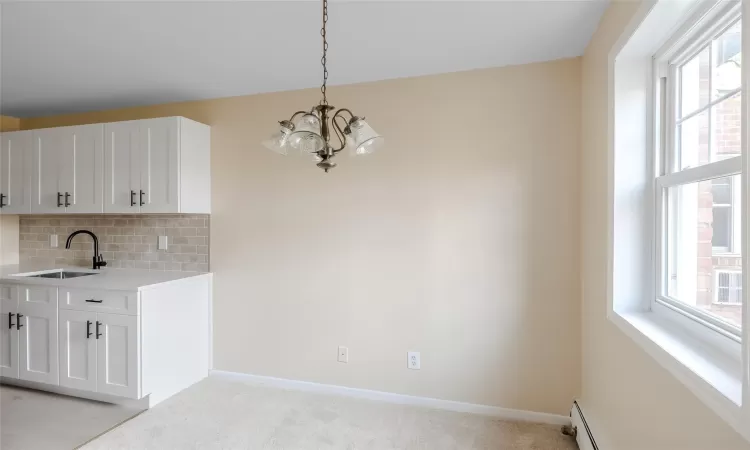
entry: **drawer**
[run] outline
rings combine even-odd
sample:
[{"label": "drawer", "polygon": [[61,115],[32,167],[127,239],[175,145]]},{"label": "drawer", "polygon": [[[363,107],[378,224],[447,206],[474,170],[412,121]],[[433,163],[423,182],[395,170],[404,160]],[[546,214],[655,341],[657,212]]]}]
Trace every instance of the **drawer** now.
[{"label": "drawer", "polygon": [[16,285],[18,300],[20,305],[24,304],[35,305],[43,307],[56,308],[58,307],[58,291],[57,287],[48,287],[28,285]]},{"label": "drawer", "polygon": [[11,301],[17,301],[18,296],[17,295],[17,286],[9,284],[0,284],[0,300]]},{"label": "drawer", "polygon": [[139,315],[139,310],[138,293],[130,291],[98,290],[59,288],[60,302],[60,308],[71,310],[102,312],[131,315]]}]

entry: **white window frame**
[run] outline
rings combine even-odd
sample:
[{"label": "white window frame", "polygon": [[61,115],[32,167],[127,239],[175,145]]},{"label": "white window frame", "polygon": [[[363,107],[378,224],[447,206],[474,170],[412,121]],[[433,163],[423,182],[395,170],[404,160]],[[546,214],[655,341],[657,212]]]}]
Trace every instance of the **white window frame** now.
[{"label": "white window frame", "polygon": [[[728,248],[720,247],[713,247],[714,256],[723,256],[736,257],[741,254],[741,219],[742,215],[741,206],[741,177],[732,177],[732,182],[730,186],[730,191],[733,203],[736,197],[738,199],[737,203],[740,207],[736,207],[731,203],[725,206],[730,209],[731,230],[730,241]],[[715,202],[713,208],[717,208]]]},{"label": "white window frame", "polygon": [[[654,104],[656,108],[654,136],[655,192],[654,234],[655,276],[651,310],[672,320],[682,321],[686,318],[693,322],[685,324],[701,339],[713,340],[716,332],[737,343],[742,343],[742,332],[741,328],[668,295],[670,274],[675,270],[669,268],[670,261],[668,236],[670,228],[667,193],[669,188],[719,178],[742,174],[742,156],[737,156],[694,167],[679,170],[679,152],[677,148],[677,111],[681,106],[678,101],[679,83],[679,68],[698,54],[714,39],[723,33],[741,18],[741,3],[728,3],[714,9],[713,15],[708,18],[700,14],[685,22],[679,31],[654,55]],[[681,118],[682,122],[705,111],[742,91],[742,86],[715,99],[710,99],[707,104]],[[733,218],[733,229],[735,233],[742,230],[742,214]],[[674,318],[677,313],[683,318]]]}]

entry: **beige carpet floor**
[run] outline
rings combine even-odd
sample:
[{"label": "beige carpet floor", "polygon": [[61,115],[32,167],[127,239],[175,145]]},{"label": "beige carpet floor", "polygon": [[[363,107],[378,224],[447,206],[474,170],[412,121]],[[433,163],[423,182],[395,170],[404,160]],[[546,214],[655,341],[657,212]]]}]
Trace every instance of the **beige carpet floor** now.
[{"label": "beige carpet floor", "polygon": [[419,450],[573,450],[577,448],[573,440],[561,434],[558,426],[507,422],[482,416],[333,396],[270,388],[210,377],[81,447],[87,450],[103,449],[256,449],[315,450],[321,449],[362,450],[398,449]]},{"label": "beige carpet floor", "polygon": [[0,387],[0,450],[70,450],[76,448],[103,433],[138,414],[140,410],[116,405],[10,386],[4,385]]}]

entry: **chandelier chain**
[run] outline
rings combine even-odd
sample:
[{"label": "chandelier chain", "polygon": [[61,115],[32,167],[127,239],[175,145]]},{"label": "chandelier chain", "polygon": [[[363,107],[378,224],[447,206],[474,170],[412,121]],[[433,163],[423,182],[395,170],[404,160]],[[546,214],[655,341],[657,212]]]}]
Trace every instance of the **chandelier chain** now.
[{"label": "chandelier chain", "polygon": [[323,39],[323,54],[321,59],[321,63],[323,67],[323,82],[321,88],[321,92],[323,96],[320,102],[321,105],[328,105],[327,97],[326,95],[328,74],[327,65],[327,53],[328,49],[327,34],[328,10],[328,0],[323,0],[323,25],[321,29],[321,35]]}]

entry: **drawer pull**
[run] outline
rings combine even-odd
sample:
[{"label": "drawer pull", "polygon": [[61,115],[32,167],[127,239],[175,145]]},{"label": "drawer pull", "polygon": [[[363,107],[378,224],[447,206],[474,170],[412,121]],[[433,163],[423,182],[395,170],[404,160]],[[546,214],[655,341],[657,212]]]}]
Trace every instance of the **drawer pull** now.
[{"label": "drawer pull", "polygon": [[102,303],[103,301],[104,300],[87,299],[86,298],[85,302],[92,303]]}]

